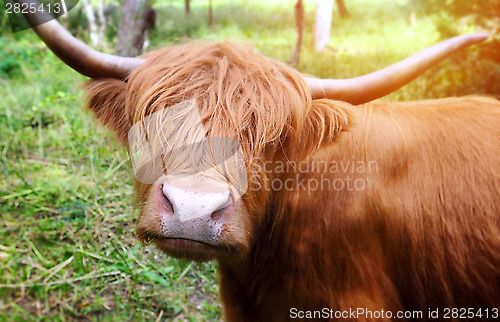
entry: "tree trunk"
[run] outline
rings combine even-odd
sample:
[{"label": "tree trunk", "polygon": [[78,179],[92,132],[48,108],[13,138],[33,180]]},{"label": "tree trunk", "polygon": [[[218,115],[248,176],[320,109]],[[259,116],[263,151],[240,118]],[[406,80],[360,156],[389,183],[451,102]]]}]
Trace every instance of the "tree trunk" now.
[{"label": "tree trunk", "polygon": [[98,25],[98,33],[101,45],[101,49],[102,48],[106,45],[105,36],[106,28],[107,24],[106,19],[104,13],[104,2],[103,0],[99,0],[98,3],[97,9]]},{"label": "tree trunk", "polygon": [[297,2],[295,5],[295,17],[297,29],[297,40],[295,49],[290,61],[290,64],[296,67],[299,64],[300,60],[300,54],[303,36],[304,22],[304,9],[303,5],[302,0],[297,0]]},{"label": "tree trunk", "polygon": [[67,31],[69,28],[69,16],[67,12],[68,12],[65,1],[60,3],[63,5],[62,9],[64,13],[64,14],[60,16],[59,20],[60,22],[65,28]]},{"label": "tree trunk", "polygon": [[316,13],[314,31],[314,41],[315,49],[319,51],[323,50],[328,44],[330,32],[332,18],[333,4],[333,0],[317,0]]},{"label": "tree trunk", "polygon": [[209,0],[209,6],[208,10],[209,8],[208,17],[208,23],[211,28],[213,24],[213,15],[212,0]]},{"label": "tree trunk", "polygon": [[348,11],[346,6],[345,5],[344,0],[336,0],[336,5],[337,3],[338,10],[340,17],[345,18],[349,17],[350,15],[349,11]]},{"label": "tree trunk", "polygon": [[141,54],[143,49],[147,27],[147,12],[149,8],[149,0],[124,0],[122,7],[122,14],[118,33],[117,50],[117,55],[121,56],[130,57],[136,56]]},{"label": "tree trunk", "polygon": [[190,0],[185,0],[185,15],[188,16],[190,15]]},{"label": "tree trunk", "polygon": [[82,0],[84,7],[89,29],[92,47],[99,50],[102,44],[102,39],[100,39],[100,34],[99,36],[98,28],[93,8],[89,1],[90,0]]}]

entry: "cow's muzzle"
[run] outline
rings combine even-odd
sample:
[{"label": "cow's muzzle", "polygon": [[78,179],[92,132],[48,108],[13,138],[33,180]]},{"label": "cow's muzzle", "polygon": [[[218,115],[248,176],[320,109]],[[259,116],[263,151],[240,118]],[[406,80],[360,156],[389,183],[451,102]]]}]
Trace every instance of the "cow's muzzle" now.
[{"label": "cow's muzzle", "polygon": [[225,233],[230,224],[235,211],[233,194],[227,185],[213,180],[176,180],[172,182],[167,180],[151,186],[149,195],[137,226],[137,233],[142,242],[152,242],[163,251],[171,256],[199,260],[205,260],[215,257],[218,253],[231,250],[225,242]]}]

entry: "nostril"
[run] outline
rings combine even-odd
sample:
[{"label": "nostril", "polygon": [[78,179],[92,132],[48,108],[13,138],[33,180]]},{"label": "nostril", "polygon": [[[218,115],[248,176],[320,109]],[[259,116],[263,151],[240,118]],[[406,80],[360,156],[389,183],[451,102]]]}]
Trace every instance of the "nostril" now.
[{"label": "nostril", "polygon": [[163,184],[160,185],[161,195],[163,196],[163,200],[164,208],[167,212],[172,214],[174,212],[172,203],[170,201],[166,194],[164,193]]},{"label": "nostril", "polygon": [[224,207],[215,211],[211,214],[210,219],[214,222],[224,222],[230,215],[233,211],[234,207],[232,203],[230,203]]},{"label": "nostril", "polygon": [[229,205],[233,202],[232,193],[233,192],[229,192],[226,202],[225,202],[219,206],[219,207],[214,210],[214,212],[218,211],[223,209]]},{"label": "nostril", "polygon": [[224,220],[229,214],[233,212],[234,208],[233,204],[234,200],[231,192],[228,197],[228,199],[226,203],[217,209],[212,213],[210,217],[212,221],[219,222]]}]

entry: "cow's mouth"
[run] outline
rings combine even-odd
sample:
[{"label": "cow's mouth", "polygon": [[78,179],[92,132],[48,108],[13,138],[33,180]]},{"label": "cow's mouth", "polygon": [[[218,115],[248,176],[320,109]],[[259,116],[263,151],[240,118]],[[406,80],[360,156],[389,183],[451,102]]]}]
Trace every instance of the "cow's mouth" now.
[{"label": "cow's mouth", "polygon": [[195,240],[183,238],[174,238],[155,236],[148,236],[146,240],[155,244],[163,252],[173,257],[182,258],[199,261],[206,261],[216,256],[220,251],[220,247],[218,246]]}]

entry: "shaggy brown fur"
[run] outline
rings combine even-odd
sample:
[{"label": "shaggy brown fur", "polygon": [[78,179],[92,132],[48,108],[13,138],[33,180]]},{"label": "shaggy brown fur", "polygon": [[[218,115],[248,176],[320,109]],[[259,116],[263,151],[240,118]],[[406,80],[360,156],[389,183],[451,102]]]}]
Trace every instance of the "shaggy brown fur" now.
[{"label": "shaggy brown fur", "polygon": [[[196,43],[162,50],[148,55],[149,60],[132,73],[127,83],[114,80],[93,80],[88,83],[90,109],[125,142],[130,125],[153,112],[192,98],[197,100],[207,134],[235,137],[241,142],[249,175],[249,190],[242,200],[252,221],[242,229],[253,236],[244,242],[245,250],[231,258],[219,259],[221,293],[228,321],[288,321],[290,308],[302,310],[365,308],[375,310],[422,310],[425,319],[429,308],[497,308],[500,294],[500,103],[495,99],[477,97],[455,98],[407,103],[373,103],[358,107],[331,100],[311,100],[302,76],[283,64],[261,56],[248,47],[227,43],[210,44]],[[347,182],[363,183],[362,189],[335,188],[332,183]],[[294,189],[273,189],[273,182],[292,179]],[[139,198],[147,197],[150,185],[137,184]],[[311,170],[319,162],[338,166]],[[306,184],[323,181],[322,189],[312,189]],[[282,172],[276,169],[285,163],[295,165]],[[311,165],[306,172],[299,165]],[[271,172],[265,162],[272,162]]]},{"label": "shaggy brown fur", "polygon": [[[267,213],[269,220],[255,234],[255,245],[248,258],[237,268],[221,265],[221,290],[229,316],[238,321],[243,316],[255,321],[269,317],[273,320],[286,320],[291,307],[307,310],[320,310],[325,307],[340,310],[367,308],[371,310],[420,310],[426,314],[428,309],[441,308],[441,319],[444,308],[497,308],[500,295],[500,164],[497,159],[500,151],[500,103],[494,99],[470,97],[407,103],[372,103],[356,109],[348,108],[354,123],[337,137],[334,143],[313,153],[308,164],[325,160],[346,164],[353,162],[377,162],[370,171],[359,172],[349,168],[345,171],[332,172],[299,173],[299,180],[320,181],[323,174],[331,182],[349,177],[364,180],[367,188],[359,191],[321,189],[311,192],[297,190],[290,195],[285,213],[279,223],[275,222],[272,204]],[[234,271],[247,273],[236,277]],[[278,228],[271,233],[271,225]]]}]

